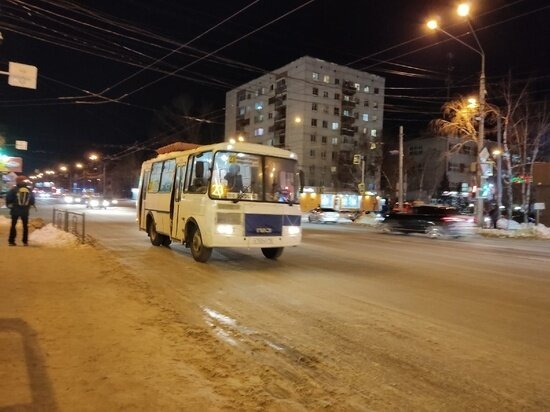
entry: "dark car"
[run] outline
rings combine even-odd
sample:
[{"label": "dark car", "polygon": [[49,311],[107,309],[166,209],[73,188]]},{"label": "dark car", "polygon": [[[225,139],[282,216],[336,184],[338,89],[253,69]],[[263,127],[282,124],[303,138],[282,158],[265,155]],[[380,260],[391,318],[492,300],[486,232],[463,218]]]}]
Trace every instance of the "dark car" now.
[{"label": "dark car", "polygon": [[426,234],[432,238],[437,238],[450,236],[455,237],[466,235],[472,233],[475,227],[473,216],[459,214],[458,210],[453,207],[434,205],[422,205],[420,206],[414,206],[407,212],[392,212],[387,214],[380,226],[383,232],[418,233]]}]

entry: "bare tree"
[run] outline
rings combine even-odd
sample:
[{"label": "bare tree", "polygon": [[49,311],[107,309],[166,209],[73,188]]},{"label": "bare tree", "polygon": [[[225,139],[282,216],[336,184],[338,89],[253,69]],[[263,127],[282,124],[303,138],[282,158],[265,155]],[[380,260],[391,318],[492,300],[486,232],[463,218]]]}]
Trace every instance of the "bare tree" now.
[{"label": "bare tree", "polygon": [[521,203],[524,213],[524,222],[527,222],[529,206],[531,201],[531,182],[535,163],[541,150],[548,141],[548,135],[550,131],[550,113],[546,102],[541,103],[533,102],[529,96],[529,82],[524,83],[517,93],[513,87],[510,74],[507,79],[502,85],[502,92],[505,106],[501,114],[504,123],[503,132],[504,159],[508,177],[505,181],[507,188],[508,206],[507,208],[508,216],[512,216],[513,199],[512,176],[517,175],[522,176],[523,180],[521,191]]}]

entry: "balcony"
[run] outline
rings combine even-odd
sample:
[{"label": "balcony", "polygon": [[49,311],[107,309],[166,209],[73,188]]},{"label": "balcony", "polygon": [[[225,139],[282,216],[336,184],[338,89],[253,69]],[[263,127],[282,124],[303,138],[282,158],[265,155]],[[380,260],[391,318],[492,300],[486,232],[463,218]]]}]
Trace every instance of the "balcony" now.
[{"label": "balcony", "polygon": [[275,88],[275,94],[281,94],[286,92],[287,91],[287,87],[286,84],[280,86]]},{"label": "balcony", "polygon": [[352,109],[356,107],[356,105],[355,101],[351,100],[344,100],[346,99],[342,100],[342,109]]},{"label": "balcony", "polygon": [[357,129],[358,130],[356,126],[346,125],[342,124],[341,130],[341,134],[345,136],[353,136],[357,133]]},{"label": "balcony", "polygon": [[246,119],[242,118],[241,119],[237,119],[236,126],[237,129],[240,130],[246,126],[250,125],[250,119]]},{"label": "balcony", "polygon": [[268,132],[279,132],[283,131],[283,135],[286,128],[286,122],[284,121],[279,121],[274,124],[274,125],[269,127],[268,130]]},{"label": "balcony", "polygon": [[354,95],[357,91],[353,82],[345,81],[344,81],[342,85],[342,93],[345,95],[350,96]]}]

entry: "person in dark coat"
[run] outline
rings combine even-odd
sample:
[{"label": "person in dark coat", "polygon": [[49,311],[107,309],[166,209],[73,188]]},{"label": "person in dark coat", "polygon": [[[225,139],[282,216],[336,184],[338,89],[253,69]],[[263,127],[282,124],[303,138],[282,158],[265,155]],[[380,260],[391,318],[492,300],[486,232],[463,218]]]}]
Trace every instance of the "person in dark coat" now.
[{"label": "person in dark coat", "polygon": [[30,207],[34,206],[35,202],[34,196],[31,190],[27,186],[25,182],[28,179],[24,176],[18,176],[16,179],[16,184],[6,195],[6,206],[10,209],[11,221],[11,225],[9,235],[9,246],[16,246],[15,239],[17,234],[16,229],[17,221],[21,218],[23,229],[23,233],[22,240],[24,245],[28,246],[28,225],[29,211]]},{"label": "person in dark coat", "polygon": [[230,164],[228,173],[223,177],[227,182],[228,192],[240,192],[243,190],[243,186],[242,177],[240,173],[240,166],[235,164]]}]

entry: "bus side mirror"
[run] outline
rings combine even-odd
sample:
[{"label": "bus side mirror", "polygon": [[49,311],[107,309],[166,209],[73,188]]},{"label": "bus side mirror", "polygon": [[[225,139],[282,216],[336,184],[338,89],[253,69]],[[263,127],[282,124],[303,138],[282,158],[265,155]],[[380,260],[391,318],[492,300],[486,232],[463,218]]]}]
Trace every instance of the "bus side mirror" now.
[{"label": "bus side mirror", "polygon": [[203,178],[204,176],[204,162],[200,161],[197,161],[195,167],[195,177],[198,178]]},{"label": "bus side mirror", "polygon": [[299,189],[299,193],[303,193],[304,189],[304,183],[305,181],[304,174],[303,170],[299,170],[299,181],[300,185]]}]

